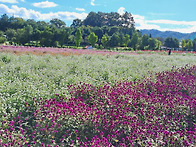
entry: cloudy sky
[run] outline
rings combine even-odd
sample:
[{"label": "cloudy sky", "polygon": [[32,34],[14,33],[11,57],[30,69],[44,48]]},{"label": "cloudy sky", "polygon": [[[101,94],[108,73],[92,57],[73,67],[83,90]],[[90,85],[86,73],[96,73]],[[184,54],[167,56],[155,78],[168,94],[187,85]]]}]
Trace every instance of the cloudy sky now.
[{"label": "cloudy sky", "polygon": [[132,13],[134,17],[135,23],[137,29],[157,29],[163,31],[169,30],[172,31],[176,31],[185,33],[196,32],[196,0],[0,0],[0,15],[7,14],[10,16],[21,17],[25,19],[30,19],[50,21],[53,18],[57,18],[61,19],[67,23],[68,27],[72,22],[72,20],[77,18],[81,19],[85,19],[89,12],[93,11],[96,12],[100,11],[103,12],[118,12],[121,14],[126,11]]}]

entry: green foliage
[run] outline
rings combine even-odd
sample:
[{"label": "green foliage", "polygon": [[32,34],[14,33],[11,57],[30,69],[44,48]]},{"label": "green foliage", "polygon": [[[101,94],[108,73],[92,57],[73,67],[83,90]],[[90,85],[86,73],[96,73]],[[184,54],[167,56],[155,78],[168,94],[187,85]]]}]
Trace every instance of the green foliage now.
[{"label": "green foliage", "polygon": [[193,41],[193,50],[196,51],[196,37]]},{"label": "green foliage", "polygon": [[94,32],[91,32],[89,36],[88,35],[88,39],[91,45],[94,46],[95,44],[98,40],[98,36],[96,36]]},{"label": "green foliage", "polygon": [[162,42],[156,39],[156,49],[159,50],[160,50],[160,49]]},{"label": "green foliage", "polygon": [[58,28],[61,28],[66,26],[65,22],[62,21],[62,20],[55,18],[51,20],[50,19],[50,23]]},{"label": "green foliage", "polygon": [[109,41],[108,45],[111,47],[118,47],[120,43],[120,39],[119,35],[115,33],[115,34],[112,35]]},{"label": "green foliage", "polygon": [[186,48],[189,50],[191,50],[191,49],[193,46],[193,44],[191,40],[188,40],[186,44]]},{"label": "green foliage", "polygon": [[101,38],[101,43],[102,43],[104,47],[106,47],[108,40],[108,36],[107,35],[103,35],[102,40]]},{"label": "green foliage", "polygon": [[181,47],[184,48],[186,47],[186,42],[183,38],[181,42]]},{"label": "green foliage", "polygon": [[144,34],[141,39],[141,43],[140,47],[142,50],[146,48],[145,47],[149,45],[149,36],[146,34]]},{"label": "green foliage", "polygon": [[136,49],[136,47],[138,43],[139,39],[138,32],[136,30],[133,34],[130,42],[132,48],[133,47],[135,51]]},{"label": "green foliage", "polygon": [[166,37],[164,44],[166,47],[173,48],[179,48],[179,40],[175,38],[169,37],[167,39]]},{"label": "green foliage", "polygon": [[82,25],[82,20],[78,19],[74,19],[71,25],[71,27],[78,28],[76,27],[81,27]]},{"label": "green foliage", "polygon": [[78,27],[75,34],[75,43],[77,47],[79,47],[82,40],[82,34],[80,29]]},{"label": "green foliage", "polygon": [[90,12],[86,18],[85,20],[84,18],[83,24],[86,26],[98,27],[109,26],[119,26],[127,28],[134,28],[134,20],[132,14],[127,12],[122,15],[120,15],[120,14],[116,12],[106,13],[100,12],[96,13],[94,12]]},{"label": "green foliage", "polygon": [[127,47],[131,40],[130,39],[130,35],[128,34],[127,33],[123,39],[125,48],[126,47]]},{"label": "green foliage", "polygon": [[6,38],[4,37],[0,37],[0,44],[1,44],[6,42]]},{"label": "green foliage", "polygon": [[152,38],[149,38],[148,42],[149,40],[149,47],[151,50],[155,50],[156,46],[156,39]]}]

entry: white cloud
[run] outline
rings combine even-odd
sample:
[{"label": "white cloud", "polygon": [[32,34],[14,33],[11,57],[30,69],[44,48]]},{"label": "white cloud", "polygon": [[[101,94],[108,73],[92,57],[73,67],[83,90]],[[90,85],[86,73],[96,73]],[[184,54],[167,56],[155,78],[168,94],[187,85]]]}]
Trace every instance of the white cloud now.
[{"label": "white cloud", "polygon": [[77,11],[85,11],[85,9],[83,8],[76,8]]},{"label": "white cloud", "polygon": [[17,0],[0,0],[0,2],[7,3],[18,3]]},{"label": "white cloud", "polygon": [[28,9],[21,7],[15,6],[17,5],[12,5],[11,8],[3,4],[0,4],[0,13],[4,14],[5,13],[9,15],[14,15],[16,17],[21,17],[25,19],[29,19],[42,20],[51,20],[53,18],[58,18],[65,21],[68,20],[72,20],[77,18],[82,20],[86,18],[88,14],[83,12],[82,13],[70,12],[64,11],[60,12],[40,13],[39,11],[31,10],[33,9]]},{"label": "white cloud", "polygon": [[[133,15],[135,23],[136,28],[140,30],[141,29],[156,29],[162,31],[175,31],[179,32],[186,33],[196,32],[196,21],[182,21],[166,20],[145,20],[147,19],[143,16],[139,15]],[[172,25],[176,27],[172,28],[171,27]],[[162,27],[160,26],[165,25],[165,27]]]},{"label": "white cloud", "polygon": [[146,22],[151,23],[165,24],[179,25],[196,25],[196,21],[180,21],[166,20],[149,20]]},{"label": "white cloud", "polygon": [[58,5],[53,2],[46,1],[35,3],[34,3],[33,2],[33,6],[41,8],[44,8],[55,7]]},{"label": "white cloud", "polygon": [[95,6],[94,1],[96,0],[91,0],[91,5],[94,6]]},{"label": "white cloud", "polygon": [[121,16],[122,15],[126,12],[124,12],[125,8],[124,7],[120,7],[118,10],[118,12]]},{"label": "white cloud", "polygon": [[153,24],[148,24],[146,21],[144,16],[138,15],[133,15],[136,27],[136,28],[140,30],[141,29],[160,29],[160,26]]}]

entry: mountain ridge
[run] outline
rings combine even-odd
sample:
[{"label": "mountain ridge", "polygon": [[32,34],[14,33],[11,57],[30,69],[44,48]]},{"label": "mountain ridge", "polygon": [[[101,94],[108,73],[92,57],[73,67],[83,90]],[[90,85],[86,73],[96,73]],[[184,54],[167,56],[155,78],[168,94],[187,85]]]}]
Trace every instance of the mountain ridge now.
[{"label": "mountain ridge", "polygon": [[196,39],[196,32],[188,33],[183,33],[172,31],[161,31],[154,29],[149,30],[147,29],[143,29],[139,31],[143,34],[141,35],[146,34],[150,35],[151,33],[151,36],[155,38],[158,37],[164,38],[171,37],[176,38],[180,40],[185,39],[189,39],[194,40],[195,37]]}]

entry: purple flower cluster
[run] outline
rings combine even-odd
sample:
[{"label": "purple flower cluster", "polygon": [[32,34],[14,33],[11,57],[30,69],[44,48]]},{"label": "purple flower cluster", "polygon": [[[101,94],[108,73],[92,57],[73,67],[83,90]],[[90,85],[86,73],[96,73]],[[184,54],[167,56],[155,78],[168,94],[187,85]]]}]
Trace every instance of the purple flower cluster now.
[{"label": "purple flower cluster", "polygon": [[57,98],[46,100],[41,99],[38,101],[34,100],[32,104],[27,105],[25,112],[21,114],[12,121],[2,120],[0,124],[0,146],[41,146],[45,147],[54,146],[82,146],[86,147],[91,146],[171,146],[196,146],[196,66],[187,66],[182,68],[172,70],[159,73],[153,78],[147,78],[142,81],[134,82],[125,81],[116,83],[112,86],[106,84],[101,87],[95,87],[90,84],[69,85],[69,89],[72,97],[67,99],[57,94]]}]

